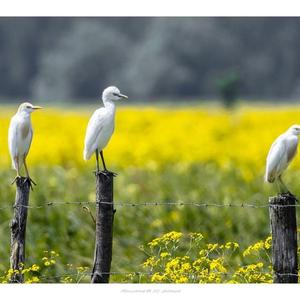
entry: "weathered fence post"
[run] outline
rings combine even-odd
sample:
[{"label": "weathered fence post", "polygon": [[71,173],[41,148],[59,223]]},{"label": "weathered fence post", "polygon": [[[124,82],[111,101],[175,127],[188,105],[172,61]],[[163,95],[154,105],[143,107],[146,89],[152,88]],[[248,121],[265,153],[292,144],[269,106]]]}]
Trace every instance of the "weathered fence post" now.
[{"label": "weathered fence post", "polygon": [[272,238],[272,259],[274,275],[273,280],[274,283],[298,283],[297,241],[296,207],[295,208],[296,198],[289,194],[280,194],[277,196],[269,198],[270,209],[269,207]]},{"label": "weathered fence post", "polygon": [[112,256],[113,228],[113,223],[114,215],[115,211],[113,205],[113,181],[114,173],[107,173],[99,172],[95,174],[96,176],[96,238],[95,242],[94,263],[91,279],[91,283],[108,283],[109,279]]},{"label": "weathered fence post", "polygon": [[25,177],[21,177],[16,179],[16,194],[14,208],[14,216],[10,224],[11,230],[11,245],[10,268],[13,270],[19,271],[14,273],[13,273],[10,279],[10,282],[15,283],[21,283],[24,281],[24,277],[22,273],[22,269],[24,268],[25,258],[25,240],[28,204],[29,198],[30,186],[30,182]]}]

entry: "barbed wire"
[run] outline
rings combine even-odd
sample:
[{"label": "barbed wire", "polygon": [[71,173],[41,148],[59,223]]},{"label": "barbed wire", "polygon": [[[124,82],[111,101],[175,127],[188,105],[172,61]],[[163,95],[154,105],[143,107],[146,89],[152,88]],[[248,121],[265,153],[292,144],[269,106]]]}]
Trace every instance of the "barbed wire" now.
[{"label": "barbed wire", "polygon": [[103,205],[109,205],[121,207],[130,207],[149,206],[153,207],[158,206],[156,207],[163,206],[188,206],[202,208],[207,208],[211,207],[218,208],[250,208],[257,209],[261,208],[280,207],[280,208],[287,207],[300,207],[300,204],[270,204],[272,203],[264,204],[240,203],[231,203],[221,204],[215,203],[181,202],[182,201],[174,202],[114,202],[107,202],[103,201],[99,202],[93,201],[51,201],[43,204],[35,205],[12,205],[0,207],[0,211],[1,210],[9,209],[19,207],[24,207],[30,209],[41,209],[41,208],[58,206],[67,205],[94,205],[98,204]]}]

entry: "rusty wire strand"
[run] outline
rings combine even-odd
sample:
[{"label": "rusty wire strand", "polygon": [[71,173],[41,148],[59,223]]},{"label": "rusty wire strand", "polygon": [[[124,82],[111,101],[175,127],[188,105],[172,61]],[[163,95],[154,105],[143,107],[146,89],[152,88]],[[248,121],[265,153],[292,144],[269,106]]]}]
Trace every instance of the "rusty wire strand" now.
[{"label": "rusty wire strand", "polygon": [[[80,206],[89,205],[110,205],[122,207],[130,207],[149,206],[153,207],[154,206],[189,206],[201,208],[207,208],[211,207],[218,208],[250,208],[257,209],[261,208],[280,207],[300,207],[300,204],[289,204],[285,205],[275,204],[267,203],[269,204],[262,204],[240,203],[228,203],[224,204],[212,203],[185,202],[134,202],[136,203],[130,202],[107,202],[103,201],[99,202],[93,201],[51,201],[43,204],[37,205],[17,205],[20,207],[25,207],[29,209],[39,209],[47,207],[51,207],[65,205],[82,205]],[[0,207],[0,210],[3,210],[17,207],[14,204],[10,206],[6,206]]]}]

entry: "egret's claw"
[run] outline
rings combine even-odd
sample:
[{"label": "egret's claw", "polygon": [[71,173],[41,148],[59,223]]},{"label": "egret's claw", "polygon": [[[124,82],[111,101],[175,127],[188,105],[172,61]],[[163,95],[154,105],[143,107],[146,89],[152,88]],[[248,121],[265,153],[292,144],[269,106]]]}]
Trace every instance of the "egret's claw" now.
[{"label": "egret's claw", "polygon": [[107,170],[107,169],[104,170],[99,172],[101,173],[105,175],[105,176],[112,175],[114,177],[116,177],[118,174]]},{"label": "egret's claw", "polygon": [[34,185],[38,185],[30,178],[29,177],[30,182],[34,184]]},{"label": "egret's claw", "polygon": [[119,174],[110,171],[106,169],[105,169],[101,171],[97,171],[93,172],[96,174],[94,175],[102,174],[106,176],[107,177],[111,175],[114,177],[115,177]]},{"label": "egret's claw", "polygon": [[297,197],[289,191],[288,190],[287,194],[295,199],[296,202],[298,202]]},{"label": "egret's claw", "polygon": [[296,202],[298,202],[298,201],[295,195],[288,190],[286,191],[282,191],[284,192],[279,193],[279,196],[287,197],[291,197],[295,199]]},{"label": "egret's claw", "polygon": [[22,178],[22,177],[18,175],[18,177],[17,175],[11,183],[12,186],[17,180],[18,180]]},{"label": "egret's claw", "polygon": [[28,182],[30,188],[33,192],[33,185],[37,186],[36,185],[36,184],[30,177],[26,177],[25,182]]}]

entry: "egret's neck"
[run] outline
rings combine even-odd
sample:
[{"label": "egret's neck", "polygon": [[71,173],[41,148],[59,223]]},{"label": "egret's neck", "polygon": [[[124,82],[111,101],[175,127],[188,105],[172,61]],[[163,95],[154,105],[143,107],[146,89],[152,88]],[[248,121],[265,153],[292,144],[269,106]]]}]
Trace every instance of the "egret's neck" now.
[{"label": "egret's neck", "polygon": [[31,114],[30,113],[25,111],[22,111],[17,113],[22,117],[26,119],[29,119],[30,121]]},{"label": "egret's neck", "polygon": [[298,137],[299,134],[292,129],[289,129],[287,132],[288,134],[293,135],[297,137]]},{"label": "egret's neck", "polygon": [[114,112],[115,110],[115,104],[112,100],[108,100],[104,98],[103,101],[104,107],[108,110]]}]

